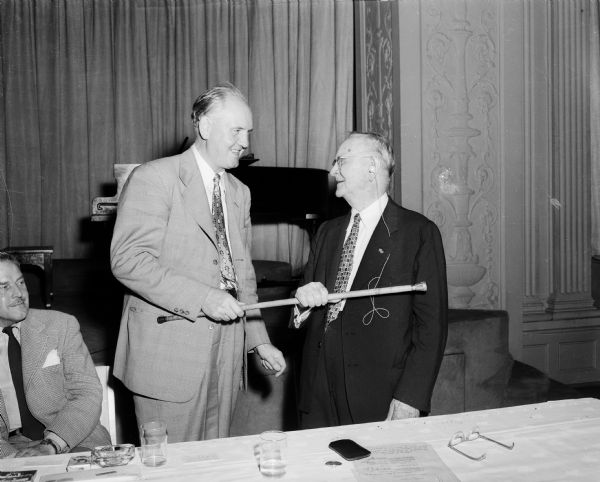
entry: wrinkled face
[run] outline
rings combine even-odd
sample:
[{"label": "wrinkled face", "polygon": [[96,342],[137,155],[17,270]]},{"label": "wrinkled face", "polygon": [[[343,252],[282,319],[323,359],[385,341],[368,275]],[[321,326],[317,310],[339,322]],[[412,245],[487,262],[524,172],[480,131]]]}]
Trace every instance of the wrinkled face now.
[{"label": "wrinkled face", "polygon": [[374,158],[375,154],[368,144],[359,136],[351,136],[341,144],[337,151],[335,161],[329,173],[336,179],[336,196],[345,198],[352,205],[351,200],[356,198],[365,196],[370,189],[369,180],[370,169],[375,169],[375,163]]},{"label": "wrinkled face", "polygon": [[216,106],[201,120],[203,135],[206,140],[206,160],[215,172],[225,169],[236,168],[239,163],[239,159],[249,144],[249,135],[253,128],[252,114],[248,105],[240,98],[233,96],[229,96],[221,103]]},{"label": "wrinkled face", "polygon": [[29,296],[21,270],[17,266],[11,262],[5,261],[0,261],[0,326],[5,327],[21,321],[27,317],[29,306]]}]

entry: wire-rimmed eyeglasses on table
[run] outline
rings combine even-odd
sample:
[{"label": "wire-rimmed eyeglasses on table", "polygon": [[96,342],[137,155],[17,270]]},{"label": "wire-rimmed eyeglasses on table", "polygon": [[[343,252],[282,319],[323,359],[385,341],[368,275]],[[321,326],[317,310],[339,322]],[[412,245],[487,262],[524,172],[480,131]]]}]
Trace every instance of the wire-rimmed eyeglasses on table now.
[{"label": "wire-rimmed eyeglasses on table", "polygon": [[464,442],[473,441],[479,438],[492,442],[509,450],[514,449],[514,441],[509,445],[488,437],[480,433],[478,427],[474,427],[471,431],[466,434],[461,431],[458,432],[453,435],[448,444],[449,448],[470,459],[476,461],[480,461],[486,458],[486,454],[484,453],[478,457],[472,456],[456,448],[456,445]]}]

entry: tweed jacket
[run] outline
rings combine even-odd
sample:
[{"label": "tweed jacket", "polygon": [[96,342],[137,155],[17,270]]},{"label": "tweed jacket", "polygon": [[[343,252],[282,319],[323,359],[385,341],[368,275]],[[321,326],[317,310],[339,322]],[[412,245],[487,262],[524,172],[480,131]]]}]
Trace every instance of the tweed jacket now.
[{"label": "tweed jacket", "polygon": [[[113,372],[134,393],[165,401],[182,402],[189,400],[205,375],[209,361],[211,320],[198,316],[211,289],[219,287],[220,275],[217,244],[211,213],[203,180],[192,151],[188,149],[182,154],[149,162],[135,168],[125,185],[120,199],[111,247],[111,263],[113,274],[131,291],[125,297]],[[238,297],[242,303],[257,302],[255,274],[251,259],[250,193],[248,188],[229,173],[224,173],[230,247],[239,287]],[[245,352],[269,340],[263,321],[257,310],[246,314],[246,318],[222,325],[222,336],[226,337],[220,363],[219,388],[220,400],[225,400],[239,389]],[[177,314],[184,319],[157,324],[157,316]]]},{"label": "tweed jacket", "polygon": [[[28,406],[33,416],[39,420],[46,428],[61,437],[72,448],[77,446],[91,448],[100,445],[110,444],[110,437],[107,431],[99,422],[102,404],[102,388],[88,350],[82,338],[77,320],[73,316],[56,311],[31,309],[26,319],[22,321],[20,330],[24,389]],[[9,426],[3,398],[0,393],[0,433],[4,442],[0,448],[1,455],[4,456],[15,450],[6,445]]]},{"label": "tweed jacket", "polygon": [[[351,287],[354,290],[410,284],[426,281],[428,290],[424,293],[407,293],[348,299],[338,319],[333,322],[341,324],[346,388],[350,411],[356,423],[385,420],[392,397],[422,411],[429,411],[431,396],[444,351],[447,334],[447,293],[445,259],[440,234],[435,224],[422,215],[401,207],[390,200],[368,244]],[[304,275],[304,282],[321,281],[331,293],[333,291],[349,214],[326,222],[320,227],[313,244]],[[326,317],[326,306],[313,310],[304,325],[307,329],[302,360],[299,409],[309,413],[315,373],[323,338]]]}]

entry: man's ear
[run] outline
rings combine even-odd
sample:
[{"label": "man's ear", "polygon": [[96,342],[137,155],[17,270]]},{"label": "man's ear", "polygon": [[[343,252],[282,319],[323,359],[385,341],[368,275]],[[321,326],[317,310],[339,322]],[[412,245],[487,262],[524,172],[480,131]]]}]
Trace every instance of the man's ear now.
[{"label": "man's ear", "polygon": [[211,121],[210,120],[207,116],[203,115],[204,116],[201,116],[198,122],[198,131],[201,138],[205,140],[209,138],[211,125]]}]

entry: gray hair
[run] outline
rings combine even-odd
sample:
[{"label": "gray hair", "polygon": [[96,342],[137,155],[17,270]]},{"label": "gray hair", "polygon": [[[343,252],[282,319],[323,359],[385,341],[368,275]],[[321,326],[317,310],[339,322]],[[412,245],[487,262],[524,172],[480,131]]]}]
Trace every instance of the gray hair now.
[{"label": "gray hair", "polygon": [[197,124],[201,116],[207,114],[218,105],[220,105],[230,96],[238,97],[246,103],[248,102],[245,97],[239,89],[229,82],[225,82],[215,86],[201,94],[195,101],[193,105],[191,116],[194,125]]},{"label": "gray hair", "polygon": [[389,176],[390,176],[394,173],[395,163],[392,146],[386,137],[378,133],[372,132],[364,132],[354,131],[349,134],[348,138],[355,136],[364,136],[371,145],[382,161],[388,172]]},{"label": "gray hair", "polygon": [[12,254],[4,251],[0,251],[0,262],[6,262],[13,263],[16,267],[20,268],[20,264],[15,256]]}]

